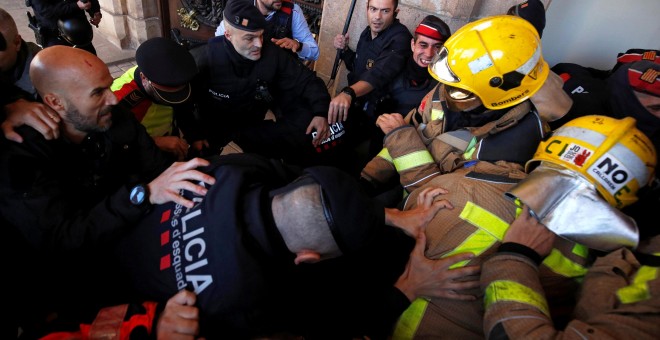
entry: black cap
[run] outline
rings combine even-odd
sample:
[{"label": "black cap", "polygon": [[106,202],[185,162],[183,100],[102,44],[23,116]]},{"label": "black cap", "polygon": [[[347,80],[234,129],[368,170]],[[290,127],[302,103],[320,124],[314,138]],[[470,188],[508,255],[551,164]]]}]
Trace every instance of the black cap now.
[{"label": "black cap", "polygon": [[447,24],[444,21],[437,17],[432,15],[428,15],[423,19],[417,27],[415,31],[416,34],[420,34],[439,41],[444,42],[450,37],[451,31]]},{"label": "black cap", "polygon": [[509,9],[508,14],[518,16],[526,20],[532,24],[536,29],[541,38],[546,22],[546,17],[545,8],[543,4],[540,0],[529,0],[520,4],[513,6]]},{"label": "black cap", "polygon": [[251,0],[229,0],[225,6],[223,17],[225,22],[238,29],[253,32],[266,28],[267,23],[264,17]]},{"label": "black cap", "polygon": [[365,247],[376,234],[385,224],[385,218],[384,207],[361,191],[355,179],[338,169],[331,167],[318,166],[307,168],[304,172],[313,178],[321,187],[322,197],[321,197],[327,221],[335,241],[343,254],[352,253]]},{"label": "black cap", "polygon": [[198,71],[195,61],[191,54],[182,46],[169,39],[161,37],[156,37],[146,41],[139,46],[136,52],[136,61],[139,69],[152,84],[157,96],[164,102],[172,104],[178,104],[183,102],[189,98],[191,91],[189,83]]}]

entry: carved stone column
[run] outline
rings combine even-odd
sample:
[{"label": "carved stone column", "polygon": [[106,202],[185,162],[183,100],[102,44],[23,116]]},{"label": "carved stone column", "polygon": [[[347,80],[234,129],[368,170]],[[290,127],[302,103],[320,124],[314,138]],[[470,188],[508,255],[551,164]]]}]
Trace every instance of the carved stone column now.
[{"label": "carved stone column", "polygon": [[152,37],[161,36],[161,22],[158,11],[158,0],[99,0],[103,17],[99,29],[110,42],[122,48],[135,48],[142,42]]}]

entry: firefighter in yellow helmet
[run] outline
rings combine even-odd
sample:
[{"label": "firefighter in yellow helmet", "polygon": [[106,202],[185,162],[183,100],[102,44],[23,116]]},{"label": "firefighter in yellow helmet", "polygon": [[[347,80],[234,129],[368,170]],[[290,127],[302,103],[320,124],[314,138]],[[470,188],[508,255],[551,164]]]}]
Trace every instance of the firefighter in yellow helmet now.
[{"label": "firefighter in yellow helmet", "polygon": [[[637,247],[637,228],[632,219],[612,207],[621,208],[635,201],[638,188],[649,182],[656,165],[656,153],[650,140],[636,128],[634,118],[615,119],[601,116],[586,116],[571,121],[560,128],[545,142],[540,145],[533,160],[528,166],[541,163],[527,178],[508,193],[530,206],[511,225],[498,252],[483,264],[481,282],[485,305],[484,332],[487,338],[528,339],[533,338],[656,339],[660,331],[660,238],[657,234],[642,240]],[[548,253],[557,235],[579,241],[593,248],[612,252],[596,259],[585,276],[571,320],[565,327],[558,326],[548,304],[542,281],[538,274],[538,264]],[[628,246],[614,250],[618,246]]]},{"label": "firefighter in yellow helmet", "polygon": [[[507,163],[499,162],[495,164],[481,161],[470,167],[458,169],[452,173],[436,176],[411,194],[405,205],[405,209],[415,208],[414,198],[428,186],[446,188],[449,193],[441,196],[452,203],[454,210],[439,211],[426,228],[427,243],[426,256],[433,259],[469,252],[475,255],[473,259],[452,267],[480,265],[499,249],[500,254],[520,251],[519,247],[506,243],[512,221],[519,215],[533,216],[560,237],[546,243],[545,259],[536,257],[533,277],[525,276],[519,278],[518,284],[499,286],[499,281],[485,294],[486,308],[494,301],[506,305],[505,300],[519,297],[544,313],[558,319],[570,317],[575,301],[575,294],[591,263],[592,249],[599,251],[612,251],[623,246],[636,247],[639,241],[639,233],[632,219],[617,209],[636,200],[638,190],[649,182],[656,165],[655,151],[649,139],[636,128],[632,117],[621,120],[599,116],[590,116],[568,124],[538,146],[533,159],[527,164],[530,171],[533,165],[541,164],[527,176],[512,166],[506,174]],[[429,338],[483,338],[484,295],[482,290],[465,290],[456,293],[477,296],[472,302],[435,297],[415,300],[402,315],[394,332],[394,339]],[[519,287],[530,279],[538,282],[535,287],[537,294],[523,294],[529,290]],[[489,273],[493,275],[502,271],[515,276],[503,265]],[[536,296],[546,296],[545,302],[534,305]],[[517,181],[513,174],[520,176]]]},{"label": "firefighter in yellow helmet", "polygon": [[[377,122],[385,134],[384,149],[361,171],[364,182],[377,192],[394,178],[412,198],[417,196],[419,187],[441,186],[449,191],[446,197],[456,208],[436,215],[426,229],[427,247],[425,254],[428,258],[437,259],[454,254],[469,252],[475,255],[475,259],[457,266],[479,265],[485,256],[495,251],[508,225],[516,217],[516,207],[503,199],[503,193],[525,176],[524,165],[533,155],[545,132],[544,122],[562,115],[571,107],[555,75],[550,73],[542,56],[540,39],[534,27],[523,19],[510,16],[495,16],[471,23],[460,29],[450,38],[428,69],[440,82],[406,118],[394,114],[380,116]],[[395,338],[403,338],[421,336],[454,338],[483,336],[482,325],[483,306],[479,299],[479,289],[457,295],[474,295],[475,301],[462,301],[445,298],[417,299],[404,314],[396,327]],[[573,278],[580,278],[586,270],[586,248],[565,240],[557,242],[555,254],[542,271],[554,292],[573,291],[578,286]],[[408,199],[406,209],[412,208],[414,199]],[[548,100],[556,93],[561,100]],[[532,102],[539,94],[541,101]],[[558,107],[547,103],[562,103]],[[565,306],[571,302],[559,301]],[[576,247],[582,251],[571,252]]]},{"label": "firefighter in yellow helmet", "polygon": [[541,43],[535,28],[524,19],[504,15],[486,18],[466,25],[449,38],[429,67],[429,71],[440,83],[426,95],[418,107],[409,112],[405,118],[398,114],[385,114],[380,116],[376,124],[385,132],[384,149],[362,170],[362,176],[376,192],[399,174],[404,188],[414,189],[423,174],[451,172],[468,162],[478,160],[493,162],[506,161],[522,165],[531,158],[544,133],[544,122],[557,119],[568,111],[572,102],[561,88],[562,82],[549,68],[542,56]]}]

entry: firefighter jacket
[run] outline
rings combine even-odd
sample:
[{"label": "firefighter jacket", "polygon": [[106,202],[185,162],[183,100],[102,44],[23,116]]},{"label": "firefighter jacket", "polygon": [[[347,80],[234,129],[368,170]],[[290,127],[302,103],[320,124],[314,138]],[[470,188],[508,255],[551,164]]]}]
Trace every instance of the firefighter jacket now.
[{"label": "firefighter jacket", "polygon": [[562,330],[553,324],[554,319],[549,311],[548,303],[551,299],[544,290],[538,267],[531,259],[517,252],[499,252],[484,263],[482,268],[481,285],[485,295],[485,315],[484,330],[488,338],[527,339],[531,338],[576,339],[656,339],[660,331],[660,257],[648,254],[657,254],[660,249],[660,237],[656,236],[644,247],[635,252],[622,248],[597,259],[585,275],[571,322]]},{"label": "firefighter jacket", "polygon": [[[469,265],[479,265],[491,254],[496,251],[510,224],[515,218],[519,209],[516,204],[504,196],[504,193],[525,175],[520,165],[502,161],[494,163],[480,161],[472,165],[458,169],[451,173],[434,176],[417,190],[413,191],[406,201],[405,210],[415,206],[417,194],[426,187],[441,187],[447,189],[449,193],[441,196],[451,202],[455,209],[441,209],[426,227],[427,243],[426,256],[431,259],[438,259],[455,254],[469,252],[476,256],[470,262],[457,263],[454,268]],[[425,299],[417,299],[402,315],[394,332],[394,339],[427,338],[459,338],[464,339],[483,338],[483,305],[480,299],[480,291],[476,289],[467,293],[478,297],[477,301],[462,301],[439,298]],[[572,292],[578,287],[577,280],[584,275],[588,261],[588,250],[582,246],[563,239],[558,239],[551,254],[542,265],[540,271],[544,288],[553,296],[553,311],[563,315],[574,304]]]},{"label": "firefighter jacket", "polygon": [[531,158],[545,131],[541,120],[529,102],[524,102],[511,109],[493,111],[482,108],[467,112],[456,112],[448,110],[444,102],[442,85],[440,84],[425,96],[418,108],[410,112],[406,118],[412,124],[395,129],[385,136],[383,150],[367,164],[360,175],[376,187],[389,182],[398,175],[401,184],[409,194],[433,176],[454,171],[469,161],[481,160],[490,162],[505,161],[522,164]]}]

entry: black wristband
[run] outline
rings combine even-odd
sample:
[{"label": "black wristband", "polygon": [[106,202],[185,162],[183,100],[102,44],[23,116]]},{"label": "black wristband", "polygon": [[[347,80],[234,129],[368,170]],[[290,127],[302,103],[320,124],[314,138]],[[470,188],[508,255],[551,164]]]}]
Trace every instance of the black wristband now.
[{"label": "black wristband", "polygon": [[356,98],[356,94],[354,90],[349,86],[345,86],[341,91],[343,93],[344,93],[348,94],[351,98],[351,103],[354,103]]},{"label": "black wristband", "polygon": [[298,41],[299,47],[297,50],[297,52],[301,52],[303,48],[303,43],[297,39],[294,38],[294,39],[297,43]]},{"label": "black wristband", "polygon": [[541,264],[543,259],[536,251],[524,245],[512,242],[507,242],[500,245],[497,252],[506,252],[515,253],[526,257],[533,261],[537,266]]}]

